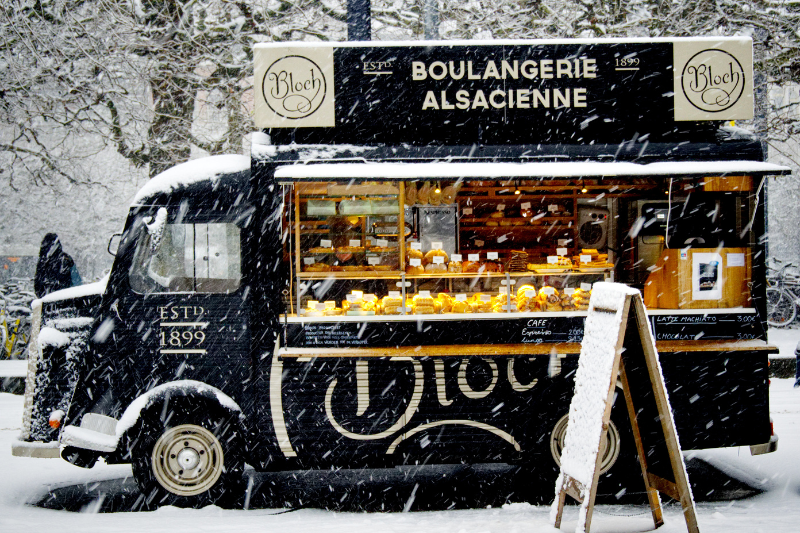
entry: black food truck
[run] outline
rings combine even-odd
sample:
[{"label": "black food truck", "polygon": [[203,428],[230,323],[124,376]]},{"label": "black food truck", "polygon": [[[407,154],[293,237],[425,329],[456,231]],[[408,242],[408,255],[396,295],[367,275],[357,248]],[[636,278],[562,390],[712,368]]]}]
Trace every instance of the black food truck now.
[{"label": "black food truck", "polygon": [[[732,122],[753,118],[752,42],[746,38],[688,38],[684,39],[453,42],[266,44],[255,47],[255,132],[251,157],[224,156],[188,162],[152,179],[133,201],[108,282],[96,292],[38,302],[38,336],[23,437],[15,451],[58,442],[63,459],[88,468],[101,456],[108,463],[129,462],[148,502],[201,505],[237,491],[245,462],[259,470],[392,467],[401,465],[507,463],[533,472],[535,482],[552,486],[560,455],[592,283],[612,279],[643,291],[683,449],[749,446],[754,454],[775,450],[768,400],[768,355],[776,351],[765,338],[765,177],[790,173],[787,168],[766,163],[763,142]],[[615,493],[639,472],[622,401],[602,450],[605,484]]]}]

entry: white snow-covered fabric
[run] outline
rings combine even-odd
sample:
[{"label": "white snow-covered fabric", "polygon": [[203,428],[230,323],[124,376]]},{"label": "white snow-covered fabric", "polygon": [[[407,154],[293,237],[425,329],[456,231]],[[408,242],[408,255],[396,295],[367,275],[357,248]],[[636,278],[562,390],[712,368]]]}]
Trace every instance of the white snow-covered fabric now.
[{"label": "white snow-covered fabric", "polygon": [[250,158],[242,155],[219,155],[189,161],[171,168],[155,176],[140,189],[133,200],[132,205],[137,205],[146,198],[162,193],[167,194],[179,188],[207,180],[213,181],[223,174],[239,173],[250,169]]},{"label": "white snow-covered fabric", "polygon": [[[602,422],[612,376],[617,343],[626,297],[638,294],[637,290],[621,284],[601,282],[593,285],[575,381],[574,392],[569,409],[569,424],[561,460],[561,472],[556,483],[556,497],[566,474],[585,487],[591,486],[603,429]],[[576,531],[581,532],[585,530],[586,513],[589,501],[588,494],[581,494],[583,500]],[[550,511],[554,522],[558,507],[557,496]]]}]

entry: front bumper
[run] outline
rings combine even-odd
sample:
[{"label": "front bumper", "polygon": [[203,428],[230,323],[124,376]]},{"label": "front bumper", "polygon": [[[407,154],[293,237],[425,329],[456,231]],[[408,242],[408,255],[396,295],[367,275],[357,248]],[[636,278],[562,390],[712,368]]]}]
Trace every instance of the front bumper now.
[{"label": "front bumper", "polygon": [[770,453],[777,451],[778,447],[778,440],[779,440],[777,435],[772,435],[769,442],[762,444],[754,445],[750,445],[751,455],[758,455]]}]

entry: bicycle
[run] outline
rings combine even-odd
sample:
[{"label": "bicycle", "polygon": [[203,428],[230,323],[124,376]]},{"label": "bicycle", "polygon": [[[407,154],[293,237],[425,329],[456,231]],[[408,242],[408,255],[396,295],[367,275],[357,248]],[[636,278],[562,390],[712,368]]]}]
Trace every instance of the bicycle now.
[{"label": "bicycle", "polygon": [[13,281],[0,287],[0,359],[24,359],[30,335],[31,323],[31,310],[30,305],[35,295],[26,288],[24,283]]},{"label": "bicycle", "polygon": [[[793,263],[785,263],[780,269],[770,268],[767,278],[767,323],[774,327],[785,327],[794,322],[797,316],[797,308],[800,303],[800,275],[788,273],[789,269],[798,269]],[[780,264],[784,262],[773,258],[774,263]]]}]

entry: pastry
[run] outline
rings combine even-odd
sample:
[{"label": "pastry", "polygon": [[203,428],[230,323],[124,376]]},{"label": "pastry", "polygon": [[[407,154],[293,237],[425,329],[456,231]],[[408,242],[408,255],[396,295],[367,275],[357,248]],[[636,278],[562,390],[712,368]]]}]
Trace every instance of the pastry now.
[{"label": "pastry", "polygon": [[425,254],[423,258],[423,264],[426,265],[432,263],[434,257],[444,257],[444,260],[442,264],[448,263],[449,258],[448,254],[444,250],[438,249],[432,249]]}]

